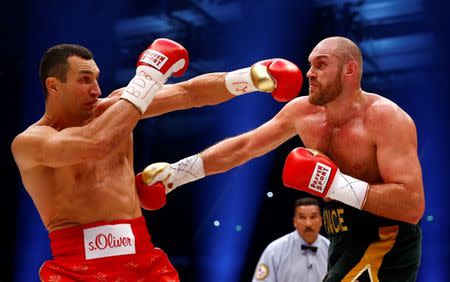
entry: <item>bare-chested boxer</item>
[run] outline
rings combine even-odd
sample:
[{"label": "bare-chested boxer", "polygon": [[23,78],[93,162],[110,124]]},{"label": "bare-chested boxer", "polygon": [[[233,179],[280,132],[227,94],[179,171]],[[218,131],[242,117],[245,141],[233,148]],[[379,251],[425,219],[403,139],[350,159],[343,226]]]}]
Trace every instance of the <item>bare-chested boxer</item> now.
[{"label": "bare-chested boxer", "polygon": [[330,199],[323,213],[324,225],[331,241],[328,262],[328,271],[324,281],[414,281],[420,264],[421,242],[421,231],[418,223],[424,212],[424,197],[421,168],[417,152],[417,137],[415,125],[411,117],[392,101],[373,93],[369,93],[360,89],[363,66],[361,51],[351,40],[341,37],[333,37],[322,40],[309,55],[310,68],[307,74],[309,81],[309,96],[296,98],[287,104],[274,118],[252,131],[224,140],[200,153],[173,164],[161,163],[152,164],[145,169],[139,179],[143,188],[152,189],[151,184],[162,182],[168,192],[185,183],[210,175],[223,172],[267,153],[294,136],[299,136],[307,148],[295,148],[287,157],[283,173],[283,181],[286,186]]},{"label": "bare-chested boxer", "polygon": [[[179,281],[178,275],[163,251],[153,246],[141,211],[141,203],[135,185],[133,166],[133,147],[132,130],[140,119],[176,110],[215,104],[229,100],[237,95],[262,90],[269,92],[278,100],[289,100],[297,95],[301,85],[301,74],[294,64],[282,59],[276,59],[258,63],[245,71],[250,80],[234,84],[235,93],[230,93],[225,84],[237,82],[230,78],[225,81],[225,73],[206,74],[182,83],[163,86],[170,75],[181,75],[188,67],[188,53],[180,44],[166,39],[158,39],[139,57],[136,75],[126,88],[113,92],[109,97],[102,99],[98,80],[100,72],[90,51],[79,45],[63,44],[52,47],[43,55],[40,66],[40,73],[46,101],[46,108],[43,117],[16,137],[12,144],[12,151],[26,189],[33,201],[49,234],[53,259],[45,262],[39,272],[41,281]],[[280,83],[267,89],[266,80],[274,81],[275,76]],[[299,83],[296,89],[284,90],[282,84],[291,84]],[[147,206],[144,198],[142,206]]]}]

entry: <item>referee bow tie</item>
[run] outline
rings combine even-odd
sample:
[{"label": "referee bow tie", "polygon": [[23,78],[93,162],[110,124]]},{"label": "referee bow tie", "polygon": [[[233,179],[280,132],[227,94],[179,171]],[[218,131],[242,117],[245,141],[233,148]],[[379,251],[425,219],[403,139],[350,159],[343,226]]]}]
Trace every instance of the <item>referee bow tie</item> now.
[{"label": "referee bow tie", "polygon": [[314,253],[316,253],[318,248],[319,247],[313,246],[311,246],[302,244],[301,246],[301,250],[309,250],[313,252]]}]

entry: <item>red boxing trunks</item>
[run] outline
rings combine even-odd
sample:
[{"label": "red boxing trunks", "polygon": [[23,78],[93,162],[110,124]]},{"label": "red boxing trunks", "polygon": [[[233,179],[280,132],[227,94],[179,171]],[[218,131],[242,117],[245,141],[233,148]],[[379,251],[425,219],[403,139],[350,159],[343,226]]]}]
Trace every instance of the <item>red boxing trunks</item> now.
[{"label": "red boxing trunks", "polygon": [[166,254],[160,249],[154,247],[147,229],[144,217],[140,217],[132,220],[119,220],[107,222],[98,222],[54,231],[49,234],[53,259],[45,262],[42,266],[39,273],[41,281],[115,281],[119,282],[132,281],[162,281],[166,282],[179,281],[178,273],[170,262]]}]

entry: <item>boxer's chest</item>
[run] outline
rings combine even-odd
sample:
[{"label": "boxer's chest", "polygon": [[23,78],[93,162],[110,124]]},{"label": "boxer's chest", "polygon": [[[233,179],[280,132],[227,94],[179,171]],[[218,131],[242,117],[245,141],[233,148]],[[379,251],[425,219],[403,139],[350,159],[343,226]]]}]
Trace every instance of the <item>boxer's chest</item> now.
[{"label": "boxer's chest", "polygon": [[308,130],[304,130],[300,136],[303,142],[306,147],[318,150],[322,152],[332,159],[339,167],[342,172],[367,181],[376,181],[380,178],[377,164],[376,151],[376,147],[372,139],[370,134],[360,119],[355,119],[339,126],[333,126],[324,122],[315,121],[308,125]]},{"label": "boxer's chest", "polygon": [[105,183],[106,182],[112,182],[119,183],[123,181],[122,177],[132,174],[132,169],[130,166],[127,156],[127,151],[125,150],[125,146],[120,145],[118,149],[115,150],[103,159],[99,160],[80,163],[68,168],[69,173],[73,175],[73,179],[74,183],[88,185]]}]

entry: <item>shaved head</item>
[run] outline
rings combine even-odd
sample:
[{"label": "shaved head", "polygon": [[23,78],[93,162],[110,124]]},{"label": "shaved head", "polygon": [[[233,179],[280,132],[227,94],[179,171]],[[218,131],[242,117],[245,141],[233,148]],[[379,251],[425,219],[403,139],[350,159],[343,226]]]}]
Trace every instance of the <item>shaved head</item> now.
[{"label": "shaved head", "polygon": [[347,63],[351,61],[356,61],[359,67],[359,77],[361,80],[362,74],[362,69],[363,64],[361,50],[354,42],[347,38],[338,36],[333,36],[335,37],[330,37],[323,40],[317,44],[313,51],[315,50],[318,51],[323,50],[328,52],[332,54],[342,61],[343,64]]}]

